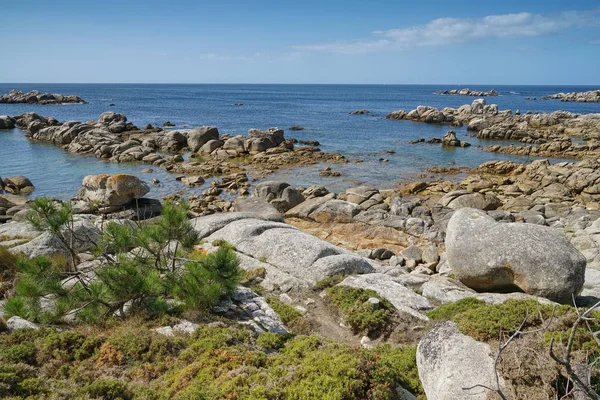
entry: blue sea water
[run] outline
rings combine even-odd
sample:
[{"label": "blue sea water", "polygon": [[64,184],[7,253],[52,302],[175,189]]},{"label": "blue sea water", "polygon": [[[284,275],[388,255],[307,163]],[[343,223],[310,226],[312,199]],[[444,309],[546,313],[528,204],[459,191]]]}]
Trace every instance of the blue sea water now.
[{"label": "blue sea water", "polygon": [[[330,166],[344,175],[339,178],[321,178],[318,173],[325,165],[290,170],[282,169],[271,178],[285,180],[296,186],[322,184],[335,191],[361,184],[370,184],[381,188],[391,187],[404,180],[414,179],[428,168],[453,163],[457,166],[474,167],[488,160],[507,159],[525,162],[531,158],[488,153],[479,148],[492,143],[467,136],[464,128],[455,129],[461,139],[472,143],[473,147],[451,149],[425,144],[409,145],[408,141],[421,138],[441,137],[450,127],[384,119],[387,113],[400,109],[410,110],[420,105],[459,107],[472,101],[474,97],[434,95],[434,91],[466,87],[484,91],[495,89],[501,95],[486,98],[487,103],[497,103],[500,109],[540,112],[549,112],[560,109],[580,113],[600,113],[600,103],[566,103],[555,100],[527,101],[524,97],[536,97],[561,92],[584,91],[598,89],[594,87],[542,86],[429,85],[279,85],[205,84],[160,85],[130,84],[0,84],[0,94],[13,89],[79,95],[90,103],[79,105],[43,105],[0,104],[0,115],[16,115],[30,111],[61,120],[96,120],[101,113],[109,110],[125,114],[131,122],[141,127],[149,123],[159,125],[168,120],[175,124],[177,130],[202,125],[215,125],[221,133],[244,134],[251,128],[266,128],[276,126],[286,130],[286,137],[320,141],[322,150],[341,153],[353,160],[359,159],[364,162]],[[148,181],[156,177],[164,183],[160,188],[153,188],[151,195],[162,195],[183,189],[174,176],[159,169],[149,175],[139,172],[148,165],[136,164],[116,164],[100,161],[93,157],[67,153],[56,147],[27,140],[20,130],[0,131],[0,176],[21,174],[29,177],[37,187],[34,195],[48,195],[66,198],[74,196],[84,175],[102,173],[133,173]],[[348,115],[351,110],[366,109],[372,113],[366,115]],[[288,131],[293,124],[305,127],[303,131]],[[387,163],[378,162],[381,157],[389,159]],[[199,193],[206,188],[199,188],[191,191]],[[394,150],[396,154],[387,154],[386,150]]]}]

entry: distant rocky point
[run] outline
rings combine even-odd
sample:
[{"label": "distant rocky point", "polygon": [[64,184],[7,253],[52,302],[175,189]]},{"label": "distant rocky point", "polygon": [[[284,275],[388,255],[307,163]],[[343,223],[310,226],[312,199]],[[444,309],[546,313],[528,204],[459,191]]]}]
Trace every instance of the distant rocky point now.
[{"label": "distant rocky point", "polygon": [[19,103],[30,104],[40,104],[44,105],[51,104],[75,103],[82,104],[87,104],[87,102],[78,96],[74,95],[64,95],[47,93],[43,94],[37,90],[35,90],[25,93],[21,91],[12,89],[8,94],[0,96],[0,103],[4,103],[15,104]]},{"label": "distant rocky point", "polygon": [[467,88],[458,89],[439,91],[435,94],[442,95],[450,95],[473,96],[478,97],[489,96],[498,96],[498,93],[493,89],[487,92],[479,91],[475,90],[471,90]]},{"label": "distant rocky point", "polygon": [[599,90],[595,90],[584,92],[560,93],[542,97],[543,100],[552,99],[556,99],[560,100],[564,102],[600,102],[600,88]]}]

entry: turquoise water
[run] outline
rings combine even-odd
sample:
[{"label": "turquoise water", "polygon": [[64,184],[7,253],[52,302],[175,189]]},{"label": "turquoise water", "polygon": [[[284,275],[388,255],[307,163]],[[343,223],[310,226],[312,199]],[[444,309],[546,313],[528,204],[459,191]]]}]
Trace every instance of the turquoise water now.
[{"label": "turquoise water", "polygon": [[[464,128],[456,129],[460,139],[471,142],[473,147],[447,149],[437,145],[421,144],[409,145],[408,141],[420,138],[441,137],[450,127],[384,119],[386,114],[397,109],[412,109],[419,105],[430,105],[442,108],[448,106],[456,107],[472,102],[472,97],[434,95],[434,91],[454,88],[449,86],[408,85],[101,85],[0,84],[0,94],[14,88],[25,91],[36,89],[45,92],[79,95],[90,103],[82,105],[24,105],[0,104],[0,115],[15,115],[30,111],[46,116],[53,116],[61,121],[97,119],[102,112],[109,110],[125,114],[135,125],[160,124],[168,119],[182,129],[206,124],[217,126],[221,133],[244,134],[251,128],[265,128],[277,126],[286,130],[286,136],[306,140],[319,140],[324,151],[341,153],[353,160],[361,159],[365,162],[330,166],[344,175],[339,178],[320,177],[317,172],[326,165],[277,172],[272,178],[285,180],[294,185],[322,184],[335,191],[361,184],[369,184],[379,187],[391,187],[403,180],[414,179],[428,168],[453,163],[457,166],[474,167],[488,160],[507,159],[526,162],[532,158],[486,153],[477,146],[486,146],[497,141],[482,141],[467,136]],[[148,181],[157,178],[164,184],[151,190],[152,197],[184,189],[174,176],[156,168],[151,174],[140,173],[148,165],[136,164],[113,164],[98,160],[94,157],[71,154],[53,146],[28,141],[19,130],[0,131],[0,176],[22,174],[28,176],[36,186],[35,195],[48,195],[65,198],[74,196],[84,175],[102,173],[130,173]],[[562,103],[558,101],[525,101],[523,97],[596,89],[591,87],[497,86],[470,85],[472,89],[485,90],[496,89],[501,96],[486,99],[491,103],[497,103],[500,109],[547,112],[560,109],[581,113],[600,112],[600,103]],[[370,115],[349,115],[348,112],[365,108],[371,111]],[[306,130],[293,132],[286,129],[294,125],[304,126]],[[191,191],[198,194],[206,189],[206,185]],[[389,159],[388,163],[379,163],[381,157]],[[394,150],[396,154],[387,154],[386,150]]]}]

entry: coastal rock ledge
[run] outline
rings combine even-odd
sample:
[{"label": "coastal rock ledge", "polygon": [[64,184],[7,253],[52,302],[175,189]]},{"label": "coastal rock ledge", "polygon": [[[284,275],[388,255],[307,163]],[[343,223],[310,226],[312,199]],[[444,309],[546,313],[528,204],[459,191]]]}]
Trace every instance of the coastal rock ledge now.
[{"label": "coastal rock ledge", "polygon": [[66,95],[46,93],[42,94],[39,90],[35,90],[25,93],[21,91],[12,89],[8,94],[0,96],[0,103],[4,103],[15,104],[19,103],[30,104],[42,104],[40,105],[57,104],[72,103],[87,104],[87,102],[80,97],[75,95]]}]

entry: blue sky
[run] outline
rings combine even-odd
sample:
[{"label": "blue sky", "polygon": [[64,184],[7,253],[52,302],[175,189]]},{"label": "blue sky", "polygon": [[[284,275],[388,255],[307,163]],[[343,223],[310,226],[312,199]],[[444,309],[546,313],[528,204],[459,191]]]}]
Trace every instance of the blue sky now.
[{"label": "blue sky", "polygon": [[95,0],[0,0],[0,45],[3,55],[0,65],[0,82],[149,83],[313,83],[460,84],[549,84],[600,85],[600,0],[478,1],[469,0],[393,1],[337,0],[275,1],[223,0],[219,1]]}]

